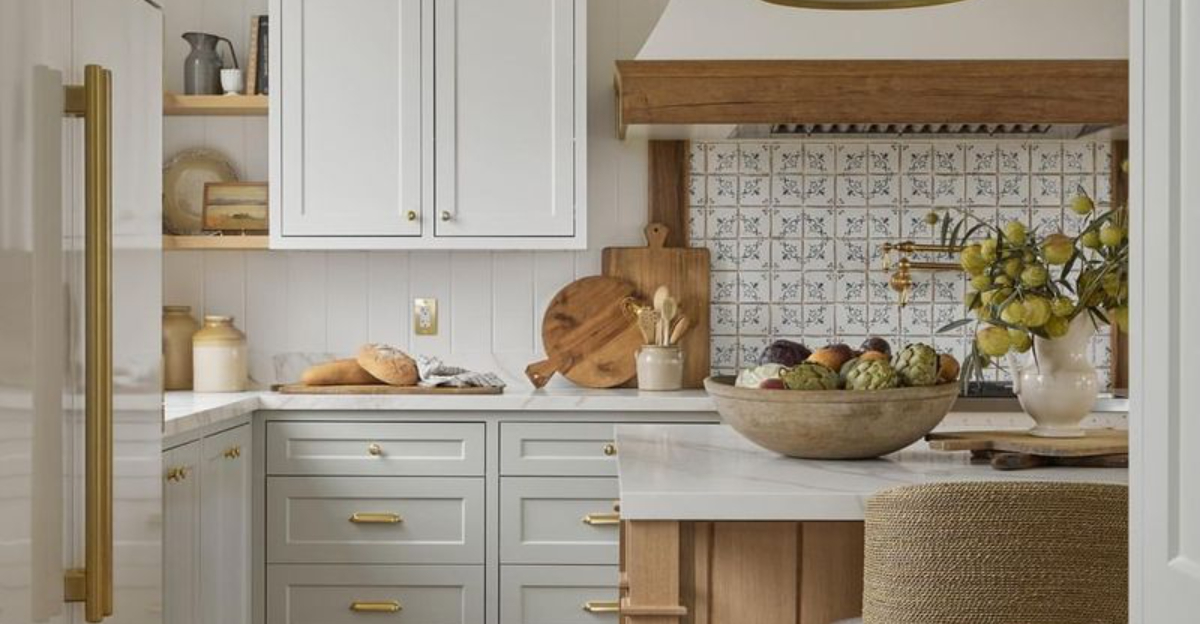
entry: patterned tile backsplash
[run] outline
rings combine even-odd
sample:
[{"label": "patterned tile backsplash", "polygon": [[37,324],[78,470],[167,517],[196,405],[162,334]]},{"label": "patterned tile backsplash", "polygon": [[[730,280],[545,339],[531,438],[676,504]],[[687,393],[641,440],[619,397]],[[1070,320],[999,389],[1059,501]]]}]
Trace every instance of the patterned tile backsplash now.
[{"label": "patterned tile backsplash", "polygon": [[[938,233],[924,221],[932,207],[957,206],[998,224],[1019,219],[1044,231],[1079,232],[1082,222],[1064,207],[1081,186],[1101,205],[1109,203],[1110,144],[1090,141],[827,141],[789,140],[692,143],[689,224],[691,245],[709,247],[712,260],[712,360],[715,371],[727,373],[754,363],[763,347],[776,337],[797,340],[814,347],[841,340],[856,346],[867,336],[878,335],[897,343],[922,341],[962,356],[969,347],[969,327],[952,334],[935,334],[935,329],[963,315],[964,275],[959,271],[914,272],[915,285],[908,306],[901,309],[884,270],[880,245],[887,241],[937,242]],[[1107,336],[1096,337],[1092,355],[1106,384],[1110,354]],[[993,378],[1005,378],[1004,372],[992,371]]]}]

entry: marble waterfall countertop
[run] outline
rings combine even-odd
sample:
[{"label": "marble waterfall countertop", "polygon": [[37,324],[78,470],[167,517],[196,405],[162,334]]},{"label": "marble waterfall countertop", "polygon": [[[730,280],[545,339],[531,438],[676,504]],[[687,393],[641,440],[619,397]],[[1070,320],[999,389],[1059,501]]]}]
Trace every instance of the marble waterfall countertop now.
[{"label": "marble waterfall countertop", "polygon": [[1055,481],[1128,483],[1127,469],[1084,468],[1042,468],[1009,472],[995,471],[987,464],[970,464],[968,452],[947,453],[929,450],[923,442],[881,459],[848,461],[802,460],[784,457],[757,447],[726,425],[618,425],[617,438],[621,509],[623,520],[863,520],[866,500],[876,492],[901,485],[954,481]]}]

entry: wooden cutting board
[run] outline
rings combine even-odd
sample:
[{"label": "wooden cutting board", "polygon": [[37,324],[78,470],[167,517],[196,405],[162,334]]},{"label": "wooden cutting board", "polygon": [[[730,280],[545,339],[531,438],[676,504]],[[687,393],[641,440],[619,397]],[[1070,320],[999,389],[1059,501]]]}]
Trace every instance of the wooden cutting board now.
[{"label": "wooden cutting board", "polygon": [[985,431],[942,433],[931,433],[926,438],[931,449],[949,451],[987,451],[1017,453],[1051,457],[1083,457],[1122,454],[1128,454],[1128,431],[1112,429],[1097,429],[1088,431],[1086,436],[1078,438],[1055,438],[1037,437],[1021,431]]},{"label": "wooden cutting board", "polygon": [[642,344],[641,334],[622,308],[622,302],[637,293],[633,283],[612,277],[592,276],[568,284],[552,299],[543,317],[542,336],[547,359],[528,365],[525,373],[535,387],[542,388],[557,371],[578,385],[595,388],[612,388],[626,383],[636,375],[635,353]]},{"label": "wooden cutting board", "polygon": [[411,386],[393,386],[385,384],[363,385],[336,385],[322,386],[299,384],[285,384],[273,389],[282,394],[296,394],[311,395],[315,394],[342,395],[494,395],[503,394],[503,387],[433,387]]},{"label": "wooden cutting board", "polygon": [[683,382],[684,388],[703,388],[703,380],[711,374],[710,357],[710,267],[708,250],[703,248],[673,248],[663,247],[670,231],[664,224],[652,223],[644,229],[648,246],[628,248],[612,247],[603,249],[602,270],[604,275],[625,279],[634,284],[638,297],[649,301],[658,287],[665,285],[680,305],[681,313],[690,319],[691,328],[680,341],[685,360]]}]

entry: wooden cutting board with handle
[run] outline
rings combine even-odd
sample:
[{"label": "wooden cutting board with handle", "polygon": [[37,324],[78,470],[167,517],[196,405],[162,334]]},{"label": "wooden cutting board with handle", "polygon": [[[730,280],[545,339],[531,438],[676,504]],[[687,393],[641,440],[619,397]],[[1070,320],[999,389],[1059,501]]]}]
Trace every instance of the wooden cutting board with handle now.
[{"label": "wooden cutting board with handle", "polygon": [[620,386],[636,376],[635,354],[642,343],[641,334],[623,309],[622,301],[637,294],[633,283],[612,277],[592,276],[573,281],[558,292],[548,306],[543,319],[542,336],[547,359],[528,365],[525,373],[535,387],[542,388],[556,372],[579,385],[594,388],[608,388]]},{"label": "wooden cutting board with handle", "polygon": [[615,247],[605,248],[602,253],[602,274],[624,279],[635,285],[637,295],[644,300],[649,300],[659,286],[666,286],[680,306],[679,313],[689,318],[690,327],[679,342],[684,355],[683,387],[688,388],[703,388],[703,380],[711,374],[710,357],[710,265],[708,250],[703,248],[672,248],[663,246],[670,232],[666,225],[651,222],[644,230],[648,246],[631,248]]}]

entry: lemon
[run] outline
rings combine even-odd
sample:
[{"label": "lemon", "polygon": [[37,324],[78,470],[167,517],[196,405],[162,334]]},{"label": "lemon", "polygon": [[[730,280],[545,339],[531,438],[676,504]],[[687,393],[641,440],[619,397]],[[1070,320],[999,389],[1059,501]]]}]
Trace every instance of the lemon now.
[{"label": "lemon", "polygon": [[982,352],[988,356],[997,357],[1005,355],[1009,350],[1011,346],[1011,341],[1008,330],[1002,327],[994,326],[988,326],[978,331],[976,335],[976,342]]},{"label": "lemon", "polygon": [[961,266],[971,274],[975,275],[983,271],[989,263],[982,257],[980,245],[975,244],[967,247],[962,250],[960,258]]},{"label": "lemon", "polygon": [[1090,230],[1081,236],[1080,241],[1083,246],[1090,249],[1099,249],[1102,245],[1100,234],[1094,230]]},{"label": "lemon", "polygon": [[1074,243],[1070,238],[1060,233],[1056,233],[1047,237],[1043,243],[1042,248],[1043,254],[1047,262],[1052,265],[1062,265],[1067,263],[1074,254]]},{"label": "lemon", "polygon": [[1013,301],[1004,308],[1001,313],[1001,320],[1012,325],[1019,325],[1023,323],[1026,315],[1026,310],[1024,304],[1020,301]]},{"label": "lemon", "polygon": [[1024,302],[1025,310],[1025,317],[1024,321],[1026,326],[1034,328],[1043,326],[1049,319],[1052,315],[1051,304],[1046,298],[1034,295],[1026,298]]},{"label": "lemon", "polygon": [[1069,329],[1069,322],[1064,316],[1053,316],[1044,324],[1044,329],[1048,336],[1052,338],[1058,338],[1066,335]]},{"label": "lemon", "polygon": [[1067,317],[1074,311],[1075,305],[1070,299],[1063,297],[1057,297],[1051,303],[1051,307],[1052,315],[1056,317]]},{"label": "lemon", "polygon": [[1025,268],[1021,275],[1021,284],[1028,288],[1037,288],[1043,286],[1047,283],[1049,277],[1047,269],[1041,265],[1033,265]]},{"label": "lemon", "polygon": [[940,218],[938,214],[933,211],[929,211],[924,217],[924,222],[928,225],[932,226],[937,224]]},{"label": "lemon", "polygon": [[1092,199],[1085,194],[1082,193],[1075,196],[1072,200],[1070,206],[1072,210],[1079,215],[1087,215],[1094,211],[1095,206]]},{"label": "lemon", "polygon": [[1119,247],[1125,236],[1125,229],[1116,225],[1109,224],[1102,227],[1100,231],[1100,239],[1103,244],[1111,248]]},{"label": "lemon", "polygon": [[981,256],[988,262],[992,262],[996,259],[998,246],[998,241],[993,238],[989,238],[980,243]]},{"label": "lemon", "polygon": [[1020,276],[1024,268],[1024,264],[1020,258],[1011,258],[1006,260],[1003,266],[1004,272],[1007,276],[1015,280]]},{"label": "lemon", "polygon": [[972,277],[969,282],[972,287],[973,288],[980,291],[990,288],[992,284],[992,278],[986,274],[981,274]]},{"label": "lemon", "polygon": [[1016,351],[1022,353],[1026,352],[1032,347],[1032,341],[1028,333],[1024,331],[1016,329],[1009,329],[1008,332],[1011,348]]},{"label": "lemon", "polygon": [[1010,221],[1004,225],[1004,233],[1009,242],[1014,245],[1022,245],[1025,243],[1027,230],[1026,225],[1018,221]]},{"label": "lemon", "polygon": [[1013,280],[1009,276],[1005,275],[999,275],[994,278],[994,285],[1002,287],[1009,287],[1013,285]]}]

